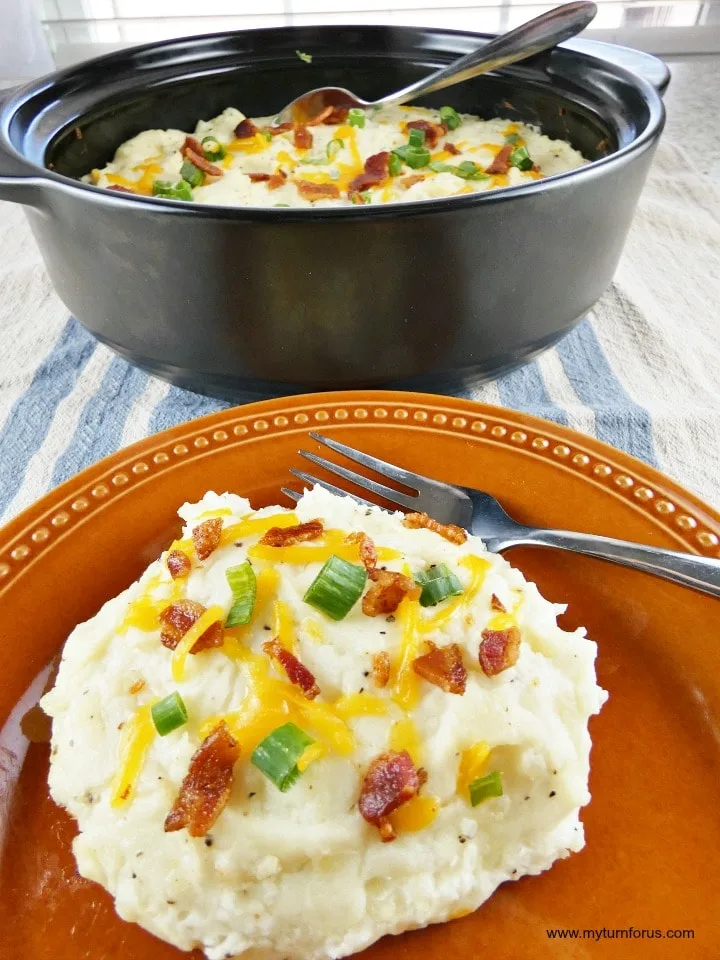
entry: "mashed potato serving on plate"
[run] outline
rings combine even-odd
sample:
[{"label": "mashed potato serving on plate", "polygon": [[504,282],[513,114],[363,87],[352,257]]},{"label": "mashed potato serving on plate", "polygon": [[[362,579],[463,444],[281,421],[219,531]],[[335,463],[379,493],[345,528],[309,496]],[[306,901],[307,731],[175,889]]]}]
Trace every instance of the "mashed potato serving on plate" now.
[{"label": "mashed potato serving on plate", "polygon": [[438,111],[415,107],[384,107],[365,110],[328,108],[305,123],[273,124],[270,117],[251,120],[232,106],[214,119],[198,122],[193,135],[174,129],[145,130],[120,146],[111,162],[84,177],[85,182],[124,192],[206,204],[275,207],[341,206],[412,201],[471,194],[508,186],[515,186],[580,167],[588,161],[567,142],[547,137],[535,126],[499,118],[486,120],[445,107]]},{"label": "mashed potato serving on plate", "polygon": [[273,506],[255,512],[241,496],[211,494],[180,509],[185,532],[131,587],[74,630],[65,646],[57,680],[41,704],[53,719],[50,782],[52,797],[76,818],[80,830],[72,846],[80,873],[110,890],[119,915],[184,950],[200,947],[211,960],[245,955],[246,960],[318,959],[346,957],[382,937],[474,911],[505,881],[540,872],[584,845],[580,808],[588,802],[589,720],[606,699],[594,676],[595,645],[581,631],[566,633],[555,622],[563,607],[547,602],[520,572],[457,527],[439,525],[423,514],[391,514],[313,488],[292,511]]}]

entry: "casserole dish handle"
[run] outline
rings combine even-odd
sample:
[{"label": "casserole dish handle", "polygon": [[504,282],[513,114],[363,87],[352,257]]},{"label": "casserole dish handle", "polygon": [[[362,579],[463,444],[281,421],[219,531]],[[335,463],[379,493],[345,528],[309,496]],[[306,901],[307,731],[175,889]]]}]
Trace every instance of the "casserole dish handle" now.
[{"label": "casserole dish handle", "polygon": [[17,88],[10,88],[0,91],[0,199],[23,203],[33,206],[41,206],[46,181],[40,176],[29,174],[27,164],[11,145],[8,136],[6,118],[3,114],[4,105],[10,99]]},{"label": "casserole dish handle", "polygon": [[623,68],[641,77],[649,83],[662,95],[666,90],[671,78],[671,72],[667,64],[661,59],[651,54],[631,48],[601,41],[582,38],[564,42],[563,46],[614,64]]}]

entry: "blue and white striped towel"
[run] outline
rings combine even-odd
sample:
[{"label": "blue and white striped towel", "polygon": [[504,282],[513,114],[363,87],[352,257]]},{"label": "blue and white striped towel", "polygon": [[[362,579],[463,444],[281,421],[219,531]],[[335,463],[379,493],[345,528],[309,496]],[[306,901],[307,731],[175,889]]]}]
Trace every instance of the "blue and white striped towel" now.
[{"label": "blue and white striped towel", "polygon": [[[591,317],[535,362],[471,392],[471,398],[536,414],[594,436],[657,466],[717,507],[720,503],[718,444],[720,436],[720,186],[688,169],[686,158],[670,144],[661,144],[614,282]],[[108,454],[147,435],[229,405],[179,389],[139,371],[95,341],[67,312],[52,290],[20,207],[0,202],[0,325],[0,520],[8,519],[59,483]]]}]

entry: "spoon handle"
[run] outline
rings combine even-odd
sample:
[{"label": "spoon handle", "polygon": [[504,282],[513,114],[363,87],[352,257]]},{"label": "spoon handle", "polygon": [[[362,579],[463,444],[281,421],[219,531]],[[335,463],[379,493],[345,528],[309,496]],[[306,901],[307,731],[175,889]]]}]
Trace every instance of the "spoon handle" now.
[{"label": "spoon handle", "polygon": [[555,45],[579,33],[590,23],[597,13],[596,4],[587,0],[579,0],[558,7],[527,22],[514,30],[497,37],[478,49],[423,79],[377,101],[378,105],[399,105],[413,99],[531,56]]}]

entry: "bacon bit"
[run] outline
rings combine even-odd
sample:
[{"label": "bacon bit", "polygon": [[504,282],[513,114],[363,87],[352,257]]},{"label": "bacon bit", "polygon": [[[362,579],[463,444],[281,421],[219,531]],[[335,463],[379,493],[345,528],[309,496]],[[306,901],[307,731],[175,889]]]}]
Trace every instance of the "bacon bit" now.
[{"label": "bacon bit", "polygon": [[199,560],[203,561],[209,557],[220,544],[222,525],[222,518],[212,518],[202,522],[192,530],[192,538],[196,553]]},{"label": "bacon bit", "polygon": [[224,171],[205,159],[202,146],[198,140],[191,136],[187,136],[181,150],[181,154],[195,166],[203,171],[210,176],[219,177],[223,176]]},{"label": "bacon bit", "polygon": [[270,133],[271,136],[275,136],[286,132],[293,129],[295,125],[293,122],[284,122],[284,123],[267,127],[264,132]]},{"label": "bacon bit", "polygon": [[183,551],[177,550],[171,550],[166,559],[167,566],[173,580],[186,577],[190,573],[191,567],[191,563],[190,559]]},{"label": "bacon bit", "polygon": [[306,125],[302,124],[295,125],[293,141],[296,148],[305,149],[311,148],[313,144],[313,134],[308,130]]},{"label": "bacon bit", "polygon": [[274,190],[280,187],[286,182],[287,176],[284,171],[280,170],[273,174],[263,173],[251,173],[247,175],[252,182],[267,182],[269,190]]},{"label": "bacon bit", "polygon": [[429,517],[426,513],[408,513],[404,518],[402,522],[405,527],[413,529],[425,528],[437,533],[449,541],[456,544],[463,544],[467,538],[467,532],[459,526],[452,524],[442,524]]},{"label": "bacon bit", "polygon": [[240,755],[240,746],[230,733],[224,721],[221,721],[204,740],[191,759],[188,772],[183,780],[178,796],[164,822],[164,832],[172,832],[187,827],[189,834],[194,837],[201,837],[207,834],[226,805],[231,793],[233,778],[233,767]]},{"label": "bacon bit", "polygon": [[496,155],[491,164],[487,167],[485,172],[489,174],[506,174],[509,169],[509,158],[513,150],[513,144],[505,144]]},{"label": "bacon bit", "polygon": [[124,186],[117,184],[109,186],[105,189],[112,190],[118,192],[122,192],[132,194],[136,192],[131,189]]},{"label": "bacon bit", "polygon": [[482,631],[482,640],[479,647],[479,661],[484,673],[488,676],[494,676],[515,665],[518,659],[521,639],[520,630],[515,625],[506,629],[495,631],[487,629]]},{"label": "bacon bit", "polygon": [[237,139],[247,139],[253,137],[258,133],[258,129],[251,119],[245,118],[238,124],[234,130],[234,137]]},{"label": "bacon bit", "polygon": [[138,679],[131,685],[129,689],[129,693],[134,695],[140,692],[146,686],[146,682],[142,679]]},{"label": "bacon bit", "polygon": [[505,607],[499,598],[493,593],[491,597],[490,605],[492,610],[503,613],[506,613],[507,611]]},{"label": "bacon bit", "polygon": [[388,751],[372,761],[364,778],[358,803],[360,813],[367,822],[378,827],[383,842],[392,842],[396,836],[388,817],[393,811],[416,795],[427,777],[423,770],[416,770],[409,754],[405,751],[398,752]]},{"label": "bacon bit", "polygon": [[335,108],[331,106],[328,106],[311,119],[305,122],[305,126],[312,126],[324,124],[333,113]]},{"label": "bacon bit", "polygon": [[[166,648],[174,650],[184,635],[207,609],[202,604],[192,600],[186,599],[174,602],[160,612],[160,620],[163,625],[161,629],[161,641]],[[190,650],[190,654],[196,654],[206,649],[222,646],[224,638],[222,623],[215,621],[207,629],[198,639]]]},{"label": "bacon bit", "polygon": [[448,141],[443,145],[443,149],[449,153],[453,155],[459,155],[461,152],[454,144]]},{"label": "bacon bit", "polygon": [[335,125],[344,123],[348,117],[349,107],[339,106],[338,107],[334,107],[332,113],[328,115],[324,121],[323,121],[325,125]]},{"label": "bacon bit", "polygon": [[369,576],[375,581],[363,598],[362,603],[362,610],[365,615],[372,616],[394,613],[405,596],[415,594],[419,597],[420,591],[411,579],[400,573],[383,570],[376,570]]},{"label": "bacon bit", "polygon": [[307,181],[297,180],[295,183],[299,192],[304,199],[313,200],[328,198],[335,199],[340,197],[339,188],[334,184],[318,184]]},{"label": "bacon bit", "polygon": [[407,130],[414,129],[422,130],[425,134],[425,146],[432,149],[436,146],[440,138],[448,132],[447,126],[443,123],[439,124],[435,124],[425,120],[417,120],[406,123]]},{"label": "bacon bit", "polygon": [[389,171],[390,153],[385,150],[367,158],[364,167],[364,172],[355,177],[348,186],[348,195],[352,200],[352,195],[361,193],[370,187],[380,185],[389,175]]},{"label": "bacon bit", "polygon": [[415,174],[401,179],[399,182],[406,190],[415,184],[421,182],[425,179],[424,175],[420,174]]},{"label": "bacon bit", "polygon": [[269,656],[277,660],[283,668],[291,683],[299,687],[308,700],[314,700],[320,693],[320,689],[312,672],[304,666],[294,654],[284,648],[279,640],[276,638],[263,644],[263,650]]},{"label": "bacon bit", "polygon": [[430,641],[426,641],[430,652],[415,659],[412,665],[415,673],[449,693],[463,695],[466,687],[467,672],[463,663],[461,647],[455,643],[443,648],[438,647]]},{"label": "bacon bit", "polygon": [[384,688],[388,684],[390,676],[390,658],[388,652],[379,652],[372,655],[372,676],[374,685],[379,688]]},{"label": "bacon bit", "polygon": [[273,527],[268,530],[259,541],[260,544],[275,547],[281,547],[293,545],[302,542],[316,540],[324,533],[323,522],[317,518],[308,522],[288,527]]},{"label": "bacon bit", "polygon": [[346,542],[354,542],[359,544],[359,550],[360,558],[369,576],[372,578],[377,568],[377,555],[375,545],[371,538],[366,534],[362,532],[358,532],[347,535]]}]

